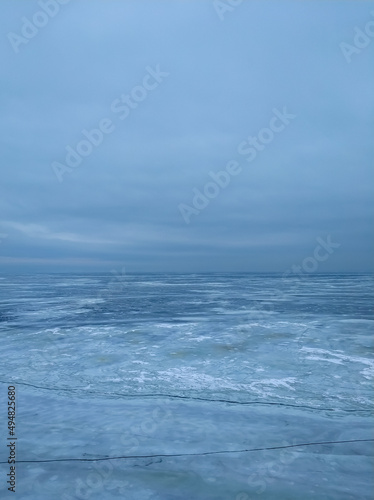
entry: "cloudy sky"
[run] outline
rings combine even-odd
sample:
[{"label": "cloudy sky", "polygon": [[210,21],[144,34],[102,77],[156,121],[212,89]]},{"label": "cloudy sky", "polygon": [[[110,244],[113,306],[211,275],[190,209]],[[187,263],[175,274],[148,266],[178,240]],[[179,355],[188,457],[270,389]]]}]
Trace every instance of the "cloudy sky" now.
[{"label": "cloudy sky", "polygon": [[318,271],[364,271],[372,269],[373,239],[373,101],[374,3],[365,1],[165,0],[66,0],[2,0],[0,25],[1,83],[0,139],[2,148],[0,214],[0,272],[101,271],[126,268],[127,272],[284,271],[313,255],[320,239],[340,244],[318,266]]}]

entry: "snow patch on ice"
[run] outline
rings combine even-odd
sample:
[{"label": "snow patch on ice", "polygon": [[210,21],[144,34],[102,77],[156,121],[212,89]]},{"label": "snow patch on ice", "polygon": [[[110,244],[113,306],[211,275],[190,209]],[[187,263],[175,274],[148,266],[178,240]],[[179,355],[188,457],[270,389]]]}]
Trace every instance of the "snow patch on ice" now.
[{"label": "snow patch on ice", "polygon": [[307,356],[306,359],[310,360],[325,361],[336,364],[340,364],[340,365],[344,364],[342,360],[338,359],[329,358],[325,358],[317,356],[313,356],[313,355],[311,356]]},{"label": "snow patch on ice", "polygon": [[197,336],[199,337],[195,337],[188,340],[192,341],[201,342],[207,339],[211,339],[213,337],[207,336]]},{"label": "snow patch on ice", "polygon": [[[361,363],[368,366],[365,368],[360,372],[365,378],[370,379],[374,377],[374,360],[362,357],[345,355],[338,351],[331,351],[323,349],[317,348],[312,348],[304,347],[300,350],[311,353],[313,354],[305,359],[309,359],[321,361],[326,361],[331,363],[340,364],[344,364],[343,362]],[[317,353],[323,356],[332,356],[330,357],[326,357],[316,356]]]},{"label": "snow patch on ice", "polygon": [[265,379],[253,382],[250,384],[250,388],[254,391],[262,395],[272,395],[271,391],[265,391],[264,388],[268,388],[270,389],[274,387],[281,388],[285,388],[292,391],[295,391],[295,388],[290,384],[295,384],[297,381],[297,379],[293,377],[289,377],[281,379]]},{"label": "snow patch on ice", "polygon": [[240,390],[241,385],[235,384],[228,380],[211,376],[204,373],[198,372],[193,368],[185,367],[181,368],[171,368],[167,370],[158,372],[158,375],[161,380],[174,383],[178,382],[182,384],[184,389],[204,389],[216,390],[225,389]]}]

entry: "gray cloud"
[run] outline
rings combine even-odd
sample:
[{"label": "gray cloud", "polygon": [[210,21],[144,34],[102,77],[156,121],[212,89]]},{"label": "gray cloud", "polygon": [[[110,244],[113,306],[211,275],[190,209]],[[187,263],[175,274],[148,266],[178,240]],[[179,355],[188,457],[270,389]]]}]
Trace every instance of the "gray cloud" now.
[{"label": "gray cloud", "polygon": [[[30,19],[40,8],[37,2],[3,0],[0,40],[2,93],[0,127],[3,156],[0,207],[0,233],[7,235],[0,246],[0,271],[104,271],[125,265],[128,271],[283,271],[312,252],[318,236],[330,235],[342,245],[331,260],[321,264],[320,271],[365,271],[372,267],[373,109],[371,57],[373,41],[347,64],[338,44],[352,40],[355,26],[364,26],[371,17],[367,2],[261,1],[242,2],[221,21],[210,0],[76,1],[66,4],[16,55],[8,38],[9,32],[21,33],[23,15]],[[209,172],[223,170],[230,159],[238,162],[243,169],[187,226],[178,209],[180,203],[191,204],[194,188],[201,190],[210,179]],[[111,119],[116,129],[59,183],[51,166],[53,161],[64,162],[67,144],[74,148],[84,137],[81,131],[95,129],[103,118]],[[273,109],[286,107],[297,118],[260,151],[253,163],[238,153],[238,144],[268,126]],[[148,68],[158,66],[170,74],[122,120],[111,109],[112,102],[141,83]]]}]

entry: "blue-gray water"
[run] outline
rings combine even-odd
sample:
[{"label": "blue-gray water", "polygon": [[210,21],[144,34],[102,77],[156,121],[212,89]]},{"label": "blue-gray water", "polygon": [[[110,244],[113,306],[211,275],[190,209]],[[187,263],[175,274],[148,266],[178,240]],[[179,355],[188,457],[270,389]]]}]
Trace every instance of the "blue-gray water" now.
[{"label": "blue-gray water", "polygon": [[[0,395],[1,411],[5,416],[7,385],[14,384],[17,392],[17,459],[35,461],[17,464],[17,499],[43,500],[60,499],[208,500],[293,499],[372,499],[373,442],[372,422],[373,336],[373,277],[368,275],[311,275],[301,278],[267,274],[147,275],[56,275],[4,276],[0,279]],[[44,462],[40,460],[79,458],[88,459],[120,456],[136,457],[98,461],[76,461]],[[1,464],[0,497],[11,498],[4,481],[9,465]],[[4,438],[0,453],[1,461],[8,460]],[[2,435],[6,437],[6,421],[2,419]]]}]

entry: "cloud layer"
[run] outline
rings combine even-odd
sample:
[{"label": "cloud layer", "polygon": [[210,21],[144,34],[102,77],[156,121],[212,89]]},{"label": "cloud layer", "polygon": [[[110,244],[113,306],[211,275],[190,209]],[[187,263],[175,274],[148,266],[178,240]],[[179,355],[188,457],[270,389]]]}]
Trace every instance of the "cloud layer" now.
[{"label": "cloud layer", "polygon": [[[330,236],[342,245],[329,260],[320,264],[320,271],[365,271],[372,268],[373,126],[373,36],[347,60],[341,48],[342,42],[354,45],[355,27],[363,29],[373,17],[368,2],[246,1],[219,14],[216,2],[203,0],[80,1],[71,2],[3,0],[0,28],[1,78],[2,85],[0,127],[3,156],[0,207],[0,270],[13,272],[36,271],[107,271],[125,266],[128,272],[171,271],[283,271],[314,252],[316,238]],[[193,204],[194,194],[213,180],[209,173],[223,171],[229,161],[237,162],[241,170],[199,211]],[[280,132],[268,132],[275,108],[296,115]],[[27,22],[44,23],[37,11],[47,12],[47,22],[31,38]],[[187,224],[181,213],[181,203],[195,209]],[[251,161],[239,146],[244,143],[251,146],[257,153]]]}]

